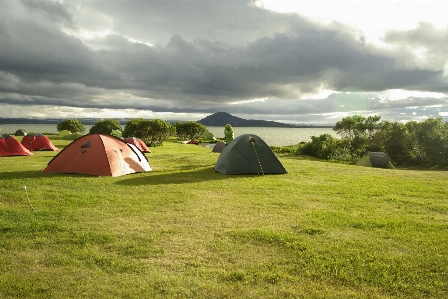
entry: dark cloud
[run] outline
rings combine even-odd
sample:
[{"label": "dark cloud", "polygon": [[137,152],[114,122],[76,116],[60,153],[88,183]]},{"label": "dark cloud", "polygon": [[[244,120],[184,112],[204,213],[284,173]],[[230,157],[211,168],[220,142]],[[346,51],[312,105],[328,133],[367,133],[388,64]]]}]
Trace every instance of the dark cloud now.
[{"label": "dark cloud", "polygon": [[[362,32],[340,23],[322,25],[295,14],[281,14],[255,7],[246,1],[81,1],[76,2],[30,1],[5,1],[0,12],[0,103],[20,105],[28,104],[94,108],[125,109],[147,109],[155,112],[210,113],[221,111],[239,114],[270,116],[320,114],[347,111],[382,111],[405,108],[409,105],[446,105],[446,98],[407,98],[400,101],[387,101],[372,93],[393,89],[447,92],[448,29],[439,29],[423,23],[413,31],[390,31],[383,40],[390,46],[385,49],[366,42]],[[307,100],[305,94],[316,92],[323,88],[341,92],[353,87],[359,92],[352,93],[336,93],[322,100]],[[88,38],[82,35],[85,30],[102,30],[106,33]],[[230,104],[258,98],[268,98],[263,102]]]},{"label": "dark cloud", "polygon": [[175,1],[170,0],[166,1],[109,1],[106,6],[103,1],[96,1],[88,2],[89,7],[113,18],[113,31],[132,38],[154,44],[164,45],[176,34],[190,41],[205,39],[214,42],[220,42],[233,45],[242,45],[257,38],[271,35],[289,28],[290,24],[289,18],[254,6],[247,0],[217,1]]}]

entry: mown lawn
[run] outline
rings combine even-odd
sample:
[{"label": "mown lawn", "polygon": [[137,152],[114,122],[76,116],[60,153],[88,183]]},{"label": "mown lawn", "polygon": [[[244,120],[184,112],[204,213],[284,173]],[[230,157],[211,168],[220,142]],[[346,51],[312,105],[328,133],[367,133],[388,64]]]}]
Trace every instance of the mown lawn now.
[{"label": "mown lawn", "polygon": [[[52,152],[36,152],[32,157],[0,157],[0,298],[448,298],[448,171],[387,170],[367,168],[323,161],[297,155],[279,155],[280,160],[288,171],[285,175],[240,175],[228,176],[215,172],[213,168],[219,154],[206,147],[178,143],[172,140],[146,154],[154,171],[114,178],[79,175],[45,174],[41,171],[56,153]],[[54,144],[61,149],[70,142],[50,136]]]}]

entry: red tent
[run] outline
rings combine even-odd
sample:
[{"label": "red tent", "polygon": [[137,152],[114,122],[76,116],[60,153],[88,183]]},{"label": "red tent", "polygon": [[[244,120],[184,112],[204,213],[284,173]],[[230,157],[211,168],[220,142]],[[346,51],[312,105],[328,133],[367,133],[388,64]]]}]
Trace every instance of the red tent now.
[{"label": "red tent", "polygon": [[140,139],[135,137],[129,137],[124,139],[124,141],[127,143],[133,144],[143,152],[146,153],[151,153],[151,152],[144,142]]},{"label": "red tent", "polygon": [[152,171],[145,156],[132,145],[124,142],[120,139],[111,135],[103,134],[89,134],[76,139],[62,150],[49,162],[47,167],[42,171],[45,173],[68,173],[85,174],[103,176],[119,176],[134,173]]},{"label": "red tent", "polygon": [[21,142],[23,146],[27,148],[28,150],[33,151],[47,150],[52,151],[58,151],[59,149],[55,146],[53,144],[48,138],[47,136],[40,134],[29,134],[25,136],[24,136]]},{"label": "red tent", "polygon": [[12,136],[5,134],[0,134],[0,156],[21,156],[32,155],[34,154],[27,149],[16,139]]}]

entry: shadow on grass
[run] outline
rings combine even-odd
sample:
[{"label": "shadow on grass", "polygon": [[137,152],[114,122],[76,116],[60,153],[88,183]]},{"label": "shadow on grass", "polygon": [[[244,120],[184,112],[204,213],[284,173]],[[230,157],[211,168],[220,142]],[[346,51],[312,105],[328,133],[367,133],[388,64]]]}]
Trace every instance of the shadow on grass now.
[{"label": "shadow on grass", "polygon": [[328,160],[319,158],[311,156],[306,155],[302,155],[288,154],[289,155],[285,155],[279,156],[283,159],[295,160],[304,161],[323,162],[328,163],[332,163],[350,165],[354,165],[354,163],[346,162],[347,161]]},{"label": "shadow on grass", "polygon": [[[200,168],[196,165],[183,165],[175,170],[180,172],[176,172],[154,171],[146,173],[140,173],[130,174],[118,177],[114,177],[114,179],[121,179],[114,184],[131,186],[134,185],[145,185],[150,184],[154,185],[173,184],[193,183],[209,181],[224,180],[243,178],[254,178],[260,176],[256,174],[247,174],[225,175],[215,171],[213,166],[208,166]],[[24,179],[47,178],[58,177],[71,178],[97,178],[102,176],[75,173],[44,173],[40,170],[36,170],[33,171],[0,172],[0,180],[11,180]]]},{"label": "shadow on grass", "polygon": [[152,175],[134,177],[130,176],[127,178],[116,182],[117,185],[135,186],[138,185],[149,185],[147,184],[155,185],[176,184],[195,183],[209,181],[235,179],[249,176],[251,175],[225,175],[215,171],[213,167],[209,168],[199,169],[192,171],[169,173],[159,172],[161,173],[154,172],[150,174]]},{"label": "shadow on grass", "polygon": [[0,172],[0,180],[11,180],[27,178],[38,178],[43,176],[43,175],[42,171],[38,170],[36,171],[26,171],[6,172]]},{"label": "shadow on grass", "polygon": [[[355,162],[351,162],[334,160],[329,160],[321,159],[316,157],[304,155],[288,154],[282,154],[278,156],[283,159],[302,161],[310,161],[330,163],[341,164],[352,166],[355,166]],[[428,171],[448,171],[448,167],[442,167],[427,165],[414,165],[410,164],[402,165],[393,164],[396,170],[405,170]]]},{"label": "shadow on grass", "polygon": [[280,158],[285,159],[299,160],[316,161],[328,161],[326,160],[315,157],[306,155],[287,154],[281,154],[283,155],[278,155]]}]

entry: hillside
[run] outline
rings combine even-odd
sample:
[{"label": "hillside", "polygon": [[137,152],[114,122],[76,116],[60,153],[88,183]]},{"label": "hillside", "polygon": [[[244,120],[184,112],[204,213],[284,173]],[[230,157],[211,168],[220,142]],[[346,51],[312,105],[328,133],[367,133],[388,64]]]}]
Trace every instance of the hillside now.
[{"label": "hillside", "polygon": [[227,123],[235,127],[296,127],[296,126],[288,124],[271,121],[257,120],[248,120],[238,117],[232,115],[226,112],[217,112],[198,121],[200,123],[206,126],[225,126]]}]

